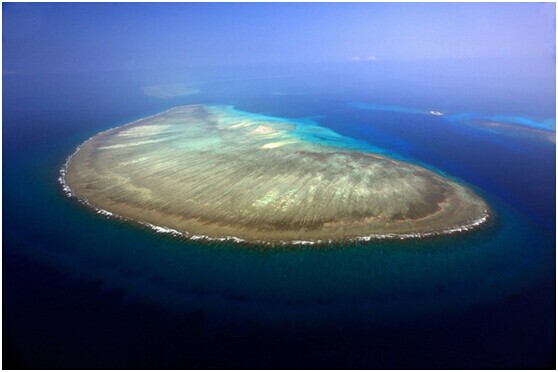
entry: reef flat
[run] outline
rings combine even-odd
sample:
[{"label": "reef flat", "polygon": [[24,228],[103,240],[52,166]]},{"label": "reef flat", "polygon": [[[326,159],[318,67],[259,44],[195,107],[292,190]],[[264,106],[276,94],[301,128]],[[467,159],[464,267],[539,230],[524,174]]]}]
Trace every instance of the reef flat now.
[{"label": "reef flat", "polygon": [[489,209],[484,201],[463,185],[418,166],[346,146],[320,143],[319,138],[336,134],[318,126],[299,127],[294,121],[241,112],[227,106],[194,105],[177,107],[156,115],[100,133],[82,144],[66,163],[61,179],[67,192],[94,207],[102,214],[134,220],[157,230],[193,238],[230,239],[249,242],[281,243],[367,240],[375,238],[397,238],[429,236],[467,230],[486,222]]}]

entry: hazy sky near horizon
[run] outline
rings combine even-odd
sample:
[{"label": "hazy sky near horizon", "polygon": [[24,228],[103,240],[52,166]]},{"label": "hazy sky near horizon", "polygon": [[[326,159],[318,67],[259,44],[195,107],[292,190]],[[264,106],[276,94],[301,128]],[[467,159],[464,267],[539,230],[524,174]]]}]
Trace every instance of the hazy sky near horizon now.
[{"label": "hazy sky near horizon", "polygon": [[555,63],[555,3],[212,3],[64,3],[52,4],[30,3],[3,3],[3,72],[16,72],[120,70],[173,68],[194,65],[219,65],[261,63],[335,62],[358,60],[368,64],[377,61],[404,60],[504,59],[513,60],[533,59]]}]

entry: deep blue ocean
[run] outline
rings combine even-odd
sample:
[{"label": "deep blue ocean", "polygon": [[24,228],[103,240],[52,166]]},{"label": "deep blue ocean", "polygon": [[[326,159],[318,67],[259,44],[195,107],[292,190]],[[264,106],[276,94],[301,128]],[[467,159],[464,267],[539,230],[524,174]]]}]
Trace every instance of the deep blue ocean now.
[{"label": "deep blue ocean", "polygon": [[[480,73],[475,66],[376,63],[194,68],[172,71],[3,74],[3,217],[3,365],[29,368],[554,368],[556,301],[556,196],[555,79]],[[57,179],[64,162],[80,143],[101,131],[180,105],[196,103],[230,105],[241,111],[315,123],[381,153],[421,165],[467,184],[488,201],[493,215],[489,223],[476,231],[425,240],[384,241],[325,247],[298,246],[288,249],[250,248],[234,243],[194,242],[162,235],[135,225],[101,216],[65,196]],[[141,87],[176,83],[199,90],[194,94],[165,98],[145,95]],[[506,122],[504,126],[490,126],[486,122]]]}]

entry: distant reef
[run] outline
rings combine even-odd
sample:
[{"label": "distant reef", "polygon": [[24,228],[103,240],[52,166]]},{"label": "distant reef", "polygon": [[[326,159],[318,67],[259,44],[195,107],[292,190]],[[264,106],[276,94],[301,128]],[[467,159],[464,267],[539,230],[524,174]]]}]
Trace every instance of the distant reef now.
[{"label": "distant reef", "polygon": [[180,97],[198,94],[200,91],[199,89],[190,87],[182,84],[166,84],[160,85],[146,86],[141,88],[145,95],[164,99],[168,99],[176,97]]}]

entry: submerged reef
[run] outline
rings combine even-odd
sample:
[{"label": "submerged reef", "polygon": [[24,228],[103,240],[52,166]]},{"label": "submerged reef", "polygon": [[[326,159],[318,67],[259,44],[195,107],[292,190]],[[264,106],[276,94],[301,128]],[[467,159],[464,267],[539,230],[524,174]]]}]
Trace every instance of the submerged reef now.
[{"label": "submerged reef", "polygon": [[134,220],[159,231],[188,237],[266,243],[289,243],[363,240],[428,236],[467,230],[483,223],[488,217],[488,208],[485,202],[466,187],[421,167],[350,147],[318,140],[328,130],[316,125],[299,128],[297,122],[237,111],[228,106],[193,105],[177,107],[156,115],[100,133],[82,144],[68,160],[62,172],[61,180],[67,193],[94,207],[104,215]]},{"label": "submerged reef", "polygon": [[142,90],[145,95],[164,99],[168,99],[176,97],[186,96],[198,94],[200,91],[199,89],[186,86],[182,84],[169,84],[165,85],[159,85],[142,87]]}]

